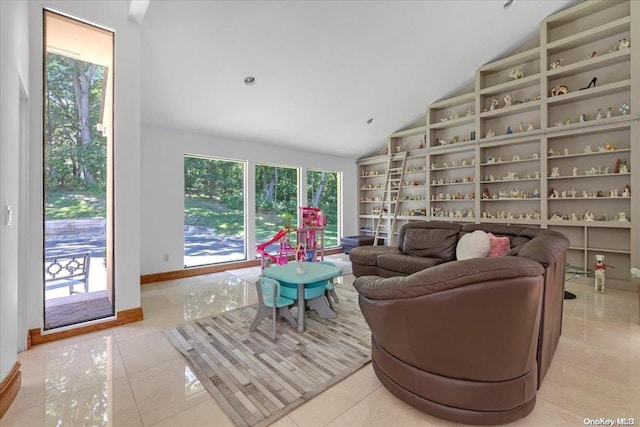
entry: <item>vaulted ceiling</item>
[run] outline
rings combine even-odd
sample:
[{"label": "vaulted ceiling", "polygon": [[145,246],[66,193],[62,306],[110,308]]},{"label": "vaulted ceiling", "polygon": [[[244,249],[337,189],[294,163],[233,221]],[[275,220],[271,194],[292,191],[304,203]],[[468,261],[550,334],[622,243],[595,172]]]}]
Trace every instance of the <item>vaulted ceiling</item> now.
[{"label": "vaulted ceiling", "polygon": [[[355,158],[368,154],[384,145],[389,134],[407,127],[423,116],[426,105],[450,95],[473,82],[476,68],[508,53],[539,32],[539,22],[547,16],[572,4],[571,0],[517,0],[508,8],[503,7],[504,1],[469,0],[429,1],[193,1],[151,0],[142,23],[142,123],[175,129]],[[255,84],[248,86],[243,81],[248,76],[255,77]]]}]

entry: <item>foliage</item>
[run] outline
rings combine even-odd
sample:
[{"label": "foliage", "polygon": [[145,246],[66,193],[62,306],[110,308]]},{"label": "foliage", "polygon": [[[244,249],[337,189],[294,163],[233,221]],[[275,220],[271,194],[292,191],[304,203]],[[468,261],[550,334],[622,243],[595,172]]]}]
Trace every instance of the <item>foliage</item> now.
[{"label": "foliage", "polygon": [[259,214],[270,213],[273,215],[287,215],[291,218],[297,218],[297,213],[298,203],[297,199],[298,177],[298,168],[277,166],[264,164],[257,164],[255,168],[255,199],[257,217]]},{"label": "foliage", "polygon": [[307,172],[307,200],[310,206],[316,207],[320,207],[323,211],[327,219],[327,226],[325,230],[325,246],[337,246],[338,244],[338,184],[338,174],[334,172],[309,170]]},{"label": "foliage", "polygon": [[48,52],[46,64],[45,109],[45,188],[49,191],[65,190],[81,191],[95,186],[103,192],[106,188],[106,139],[97,129],[102,103],[105,68],[97,65]]},{"label": "foliage", "polygon": [[185,196],[194,197],[202,197],[210,199],[223,204],[230,210],[242,210],[244,205],[244,162],[229,161],[184,155],[184,174]]}]

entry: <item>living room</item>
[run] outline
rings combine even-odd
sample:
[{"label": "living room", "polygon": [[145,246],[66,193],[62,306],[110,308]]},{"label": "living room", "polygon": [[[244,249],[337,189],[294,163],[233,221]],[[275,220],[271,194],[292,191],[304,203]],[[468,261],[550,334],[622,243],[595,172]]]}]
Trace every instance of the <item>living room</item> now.
[{"label": "living room", "polygon": [[[343,5],[319,2],[243,2],[223,7],[216,19],[231,21],[228,28],[214,21],[209,33],[182,16],[189,8],[176,1],[164,5],[147,2],[84,3],[51,1],[37,5],[19,1],[2,3],[2,181],[1,312],[2,324],[0,378],[4,382],[22,362],[23,392],[1,422],[45,424],[43,409],[69,397],[38,391],[25,401],[25,391],[36,391],[43,383],[42,369],[52,367],[45,353],[99,347],[115,358],[106,382],[139,403],[131,424],[187,424],[190,410],[199,407],[193,424],[206,424],[208,411],[213,409],[221,425],[229,421],[208,394],[160,332],[185,320],[185,295],[171,286],[190,288],[189,298],[194,298],[198,277],[140,286],[140,277],[194,271],[184,267],[184,155],[247,161],[245,249],[256,247],[255,170],[258,163],[299,168],[301,188],[305,188],[308,170],[325,170],[340,174],[339,236],[357,235],[378,216],[363,213],[362,171],[373,168],[358,158],[384,157],[400,141],[418,152],[420,143],[430,145],[440,128],[423,129],[425,139],[395,134],[425,126],[425,108],[474,90],[476,70],[514,52],[539,34],[541,21],[575,2],[487,2],[478,7],[478,15],[440,2],[347,2]],[[114,178],[114,311],[126,321],[144,317],[143,321],[24,350],[43,337],[41,268],[42,240],[41,153],[42,7],[115,30],[116,71]],[[569,425],[590,416],[636,417],[640,414],[631,397],[638,397],[637,383],[620,377],[622,370],[637,381],[638,306],[637,291],[628,270],[638,264],[638,227],[633,223],[624,227],[614,223],[612,235],[623,237],[625,248],[602,247],[593,242],[572,243],[573,260],[586,270],[593,269],[593,247],[609,250],[607,258],[617,269],[607,270],[609,287],[604,295],[593,296],[592,275],[578,278],[577,299],[565,306],[567,316],[581,312],[583,318],[569,318],[568,335],[574,338],[583,333],[595,347],[569,340],[556,356],[562,368],[555,367],[547,394],[541,394],[530,423],[561,416]],[[440,422],[403,404],[384,392],[369,366],[336,386],[334,391],[316,397],[342,409],[337,413],[318,406],[330,419],[299,411],[300,416],[284,417],[281,422],[309,425],[303,421],[318,416],[319,424],[365,424],[355,416],[374,398],[382,396],[390,413],[411,425]],[[583,401],[594,403],[598,388],[591,380],[566,385],[572,361],[587,358],[595,351],[590,367],[613,357],[621,372],[598,371],[594,374],[615,389],[620,409],[610,400],[597,412],[561,395],[587,386]],[[154,368],[170,363],[174,387],[187,379],[196,391],[172,408],[152,416],[153,386],[132,374],[145,371],[145,380],[159,373]],[[228,286],[239,292],[240,304],[256,303],[255,290],[231,277],[217,278],[221,287]],[[479,27],[477,37],[442,37],[449,29],[428,21],[459,22],[463,28]],[[640,160],[633,144],[638,125],[629,125],[628,147],[629,183]],[[281,69],[264,65],[268,42],[280,41]],[[637,73],[631,73],[628,92],[633,118],[638,97]],[[631,222],[639,215],[635,194],[623,202]],[[223,40],[230,33],[224,47],[197,48],[196,39]],[[552,208],[569,202],[547,199],[547,187],[541,205],[550,220]],[[268,100],[299,90],[304,97],[274,105]],[[583,228],[568,222],[550,224],[576,237]],[[361,387],[363,391],[344,399],[354,404],[346,408],[335,403],[345,391]],[[146,365],[141,356],[120,348],[124,341],[138,352],[155,350]],[[231,70],[231,50],[248,51],[247,57]],[[429,49],[428,57],[399,62],[401,58],[418,54],[426,44]],[[338,61],[339,81],[322,78],[331,74],[331,61]],[[360,53],[369,60],[369,74],[356,67]],[[424,41],[426,30],[439,31],[438,43]],[[485,150],[475,155],[489,175],[486,158],[491,152]],[[625,342],[622,352],[611,354],[601,348]],[[433,124],[452,112],[445,106],[431,119]],[[213,102],[210,111],[207,99],[233,97],[234,103]],[[434,150],[440,162],[460,159]],[[497,113],[488,113],[481,120],[502,122]],[[336,286],[349,286],[355,278],[347,275]],[[637,68],[637,56],[634,49],[626,61]],[[189,58],[207,57],[200,66],[190,65]],[[258,28],[256,22],[271,17],[274,23]],[[177,57],[168,65],[162,47]],[[497,200],[478,204],[487,207],[509,202]],[[394,25],[378,32],[389,15]],[[332,26],[325,27],[331,15],[341,16]],[[413,198],[418,210],[431,204]],[[211,289],[199,294],[205,299],[218,291]],[[207,91],[206,73],[212,75],[211,91]],[[85,383],[95,387],[102,373]],[[295,27],[291,22],[297,15],[304,24]],[[333,46],[335,57],[319,48]],[[335,261],[348,262],[345,256],[336,254]],[[544,167],[567,159],[547,160]],[[606,335],[617,336],[621,341],[607,341]],[[215,2],[202,6],[215,12]],[[482,139],[490,129],[482,123]],[[214,76],[223,76],[228,82],[216,82]],[[508,151],[509,159],[523,153]],[[80,384],[73,392],[90,389]],[[129,384],[139,380],[135,393]],[[386,159],[375,168],[386,169]],[[406,28],[425,27],[414,33]],[[200,31],[188,34],[190,25]],[[253,75],[253,86],[244,82]],[[301,193],[299,206],[307,202]],[[178,21],[166,24],[171,15]],[[380,54],[395,51],[395,57]]]}]

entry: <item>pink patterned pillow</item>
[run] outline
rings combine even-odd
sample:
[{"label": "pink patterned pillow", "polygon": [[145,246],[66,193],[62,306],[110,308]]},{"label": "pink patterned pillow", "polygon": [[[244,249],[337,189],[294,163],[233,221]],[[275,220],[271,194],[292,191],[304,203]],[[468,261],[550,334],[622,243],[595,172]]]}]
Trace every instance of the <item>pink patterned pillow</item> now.
[{"label": "pink patterned pillow", "polygon": [[490,248],[489,252],[487,256],[490,257],[499,257],[506,253],[506,252],[510,250],[510,242],[508,237],[496,237],[491,233],[487,233],[489,237],[490,243]]}]

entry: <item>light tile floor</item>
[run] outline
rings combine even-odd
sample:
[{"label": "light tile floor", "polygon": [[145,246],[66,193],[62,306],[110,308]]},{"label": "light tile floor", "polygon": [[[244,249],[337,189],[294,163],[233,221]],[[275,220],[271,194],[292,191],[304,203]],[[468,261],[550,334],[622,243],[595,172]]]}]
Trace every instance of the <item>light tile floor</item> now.
[{"label": "light tile floor", "polygon": [[[145,321],[39,346],[18,356],[22,364],[23,386],[15,402],[0,422],[0,426],[189,426],[232,426],[215,401],[202,386],[182,357],[161,334],[162,328],[176,325],[185,321],[255,303],[256,295],[253,285],[223,273],[142,286],[142,299]],[[638,296],[610,289],[603,295],[594,295],[590,280],[570,285],[579,298],[565,301],[563,332],[556,355],[538,397],[536,408],[528,417],[513,424],[520,426],[583,426],[585,418],[640,418],[640,326],[638,322]],[[438,426],[451,424],[418,411],[395,398],[377,380],[371,366],[367,366],[273,424],[280,427],[299,426]],[[345,286],[352,284],[353,275],[342,278]]]}]

